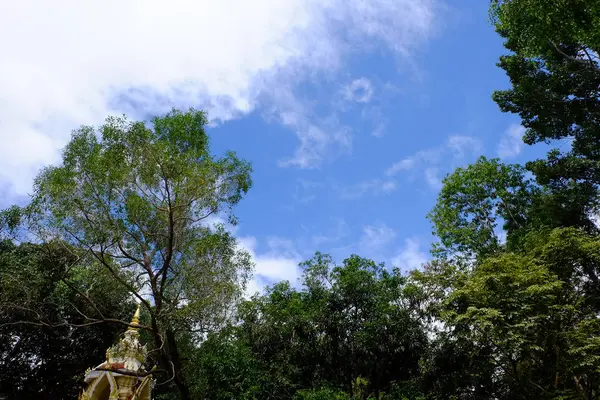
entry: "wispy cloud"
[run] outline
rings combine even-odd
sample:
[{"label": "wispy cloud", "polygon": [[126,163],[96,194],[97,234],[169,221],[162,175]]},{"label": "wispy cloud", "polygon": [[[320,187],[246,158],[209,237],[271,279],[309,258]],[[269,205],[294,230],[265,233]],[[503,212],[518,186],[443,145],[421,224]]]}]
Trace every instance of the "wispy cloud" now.
[{"label": "wispy cloud", "polygon": [[513,124],[506,130],[498,145],[497,152],[498,156],[503,159],[515,158],[521,153],[524,144],[523,139],[525,132],[525,128],[520,125]]},{"label": "wispy cloud", "polygon": [[370,180],[365,180],[353,185],[346,186],[341,188],[340,197],[344,199],[357,199],[362,197],[365,195],[374,195],[389,194],[397,189],[397,184],[394,180],[388,179],[374,179]]},{"label": "wispy cloud", "polygon": [[481,152],[481,142],[477,139],[470,136],[458,135],[453,135],[448,138],[447,145],[448,149],[454,153],[454,157],[459,159],[472,154]]},{"label": "wispy cloud", "polygon": [[406,171],[412,169],[414,166],[416,162],[415,158],[411,157],[400,160],[389,167],[386,172],[386,175],[391,176],[395,175],[402,171]]},{"label": "wispy cloud", "polygon": [[[293,156],[280,160],[278,165],[284,167],[295,167],[303,169],[312,169],[320,166],[326,154],[332,154],[331,160],[335,158],[332,153],[337,150],[337,152],[347,153],[351,151],[352,145],[352,140],[350,128],[341,124],[335,115],[331,115],[328,119],[320,119],[313,114],[291,109],[287,111],[280,109],[280,112],[276,112],[276,117],[284,126],[288,127],[294,131],[298,137],[299,144],[295,151]],[[284,105],[287,103],[279,103]]]},{"label": "wispy cloud", "polygon": [[[265,286],[283,280],[288,280],[293,285],[298,284],[298,279],[301,275],[299,264],[303,259],[303,257],[296,248],[293,241],[286,238],[276,236],[272,236],[261,242],[254,236],[247,236],[241,235],[238,239],[238,249],[247,251],[250,255],[254,263],[255,267],[252,279],[247,283],[246,296],[248,297],[257,292],[262,292]],[[227,230],[233,234],[239,234],[242,229],[239,225],[231,226],[221,215],[213,215],[204,220],[204,224],[214,227],[217,225],[224,225]]]},{"label": "wispy cloud", "polygon": [[372,136],[377,137],[381,137],[385,135],[388,122],[388,120],[382,111],[382,107],[378,105],[369,105],[364,107],[361,113],[362,117],[367,121],[371,123],[373,127],[371,133]]},{"label": "wispy cloud", "polygon": [[355,108],[348,107],[348,98],[353,96],[348,96],[352,91],[346,86],[342,92],[347,94],[344,98],[344,102],[341,102],[339,108],[347,112],[350,108],[355,114],[358,110],[362,118],[366,125],[370,125],[370,134],[375,137],[379,138],[384,136],[388,131],[389,120],[388,116],[396,112],[393,108],[394,101],[402,91],[388,82],[375,84],[371,81],[366,80],[366,78],[361,78],[364,82],[365,88],[362,93],[361,98],[365,101],[362,103],[354,103]]},{"label": "wispy cloud", "polygon": [[325,185],[323,182],[307,180],[307,179],[298,178],[296,181],[295,191],[293,195],[295,202],[303,204],[309,203],[317,198],[317,191],[325,187]]},{"label": "wispy cloud", "polygon": [[363,229],[362,235],[359,242],[359,250],[362,255],[377,258],[381,258],[383,252],[385,252],[387,247],[396,239],[397,234],[395,230],[382,223],[376,223],[378,224],[364,226]]},{"label": "wispy cloud", "polygon": [[343,125],[335,122],[335,115],[319,115],[293,96],[286,98],[281,92],[292,93],[297,85],[325,77],[336,80],[347,56],[376,45],[386,47],[399,57],[410,58],[432,34],[436,25],[436,0],[325,0],[253,1],[251,7],[238,0],[207,1],[177,0],[167,3],[160,1],[110,0],[99,3],[64,0],[46,2],[24,0],[0,6],[0,46],[3,50],[0,78],[0,185],[12,185],[12,192],[22,194],[29,190],[32,177],[41,166],[57,161],[60,149],[69,139],[71,129],[81,124],[98,124],[108,114],[128,113],[137,118],[165,111],[173,106],[206,108],[216,122],[238,117],[258,108],[274,111],[278,120],[297,135],[300,147],[283,165],[306,168],[320,163],[332,148],[347,147],[351,136]]},{"label": "wispy cloud", "polygon": [[381,137],[385,135],[386,131],[386,124],[382,122],[381,122],[377,124],[371,133],[371,134],[376,137]]},{"label": "wispy cloud", "polygon": [[396,256],[392,258],[392,265],[399,268],[404,272],[419,268],[429,260],[427,254],[422,250],[420,241],[415,238],[405,239],[404,245],[398,252]]},{"label": "wispy cloud", "polygon": [[334,228],[326,233],[314,234],[311,235],[310,246],[319,248],[324,245],[337,245],[343,239],[347,238],[350,233],[350,228],[346,221],[342,218],[338,218],[333,221]]},{"label": "wispy cloud", "polygon": [[446,170],[454,167],[459,163],[464,162],[467,158],[476,156],[480,153],[482,148],[481,143],[478,139],[468,136],[454,135],[449,137],[442,145],[434,148],[419,151],[414,154],[404,158],[390,166],[385,172],[388,177],[393,177],[403,172],[422,173],[425,181],[432,189],[437,190],[441,189],[441,180],[440,175]]},{"label": "wispy cloud", "polygon": [[403,159],[391,165],[386,171],[386,176],[393,176],[405,171],[409,171],[422,164],[434,164],[439,163],[444,147],[418,151],[414,154]]},{"label": "wispy cloud", "polygon": [[435,167],[430,167],[425,169],[424,173],[427,184],[433,189],[438,190],[442,188],[442,182],[440,176],[439,178],[438,169]]},{"label": "wispy cloud", "polygon": [[349,84],[343,87],[342,92],[343,95],[346,100],[355,102],[360,103],[368,103],[371,99],[373,95],[373,87],[369,79],[363,77],[356,79]]}]

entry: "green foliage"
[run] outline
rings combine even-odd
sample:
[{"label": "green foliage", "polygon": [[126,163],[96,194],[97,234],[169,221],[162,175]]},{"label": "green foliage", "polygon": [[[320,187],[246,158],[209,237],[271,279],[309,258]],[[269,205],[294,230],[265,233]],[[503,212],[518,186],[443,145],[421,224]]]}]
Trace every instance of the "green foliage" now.
[{"label": "green foliage", "polygon": [[500,242],[497,234],[499,223],[503,222],[502,228],[508,232],[508,239],[512,239],[513,233],[524,226],[536,189],[525,177],[525,170],[517,165],[504,165],[496,159],[488,160],[482,156],[476,163],[464,168],[458,168],[450,175],[444,179],[444,186],[440,192],[436,206],[428,216],[434,224],[434,232],[441,241],[440,254],[462,253],[468,255],[486,256],[500,250]]},{"label": "green foliage", "polygon": [[[534,201],[519,254],[507,254],[485,261],[479,267],[485,277],[469,277],[473,283],[456,292],[466,308],[469,303],[472,311],[456,313],[474,325],[488,324],[490,330],[499,336],[486,336],[491,342],[500,346],[501,351],[495,351],[505,360],[507,391],[516,397],[555,398],[596,398],[599,392],[597,346],[599,305],[598,300],[598,228],[590,218],[598,212],[600,173],[599,121],[600,109],[600,2],[587,0],[493,0],[491,8],[492,19],[510,54],[501,57],[499,65],[507,74],[511,82],[511,89],[495,92],[493,97],[503,112],[518,113],[526,130],[524,141],[528,144],[558,141],[561,145],[570,144],[566,151],[554,149],[545,158],[525,164],[543,191]],[[485,290],[490,278],[496,286],[496,301]],[[471,304],[475,299],[484,303]]]},{"label": "green foliage", "polygon": [[[84,126],[73,133],[71,140],[64,150],[62,164],[45,169],[36,179],[31,203],[23,209],[13,208],[3,213],[0,218],[9,234],[15,232],[15,227],[22,219],[24,229],[44,241],[57,237],[72,248],[77,248],[86,259],[92,260],[112,278],[110,284],[124,290],[143,304],[148,323],[143,327],[157,351],[152,353],[155,362],[165,367],[173,365],[174,379],[183,399],[189,399],[189,389],[185,379],[185,360],[179,351],[198,339],[196,332],[209,332],[224,326],[228,319],[231,305],[240,297],[252,266],[249,254],[239,249],[236,239],[221,225],[214,228],[205,224],[210,216],[225,216],[230,223],[236,223],[232,210],[251,186],[250,165],[230,152],[218,159],[210,154],[208,136],[204,129],[208,119],[203,112],[192,110],[185,112],[175,110],[153,120],[150,127],[141,122],[130,122],[123,118],[110,118],[98,129]],[[105,320],[98,307],[92,307],[89,314],[85,314],[89,321]]]},{"label": "green foliage", "polygon": [[318,389],[314,390],[299,390],[295,398],[295,399],[300,400],[350,400],[348,394],[342,391],[338,391],[331,389]]},{"label": "green foliage", "polygon": [[330,257],[317,253],[314,258],[302,264],[304,269],[304,289],[298,292],[286,282],[276,284],[263,296],[259,296],[241,305],[238,325],[217,336],[210,337],[200,348],[195,365],[202,365],[197,375],[204,377],[202,397],[209,398],[250,398],[269,399],[318,398],[381,397],[392,388],[394,382],[408,382],[418,375],[419,361],[427,343],[423,327],[411,312],[410,303],[404,295],[405,280],[398,271],[390,271],[368,259],[352,256],[338,266],[334,265]]},{"label": "green foliage", "polygon": [[[227,298],[238,292],[238,278],[244,279],[250,263],[246,254],[235,250],[235,240],[223,229],[212,230],[201,222],[220,212],[229,213],[229,220],[236,222],[230,210],[250,187],[249,165],[230,154],[217,160],[209,154],[208,137],[203,129],[207,121],[204,113],[192,110],[186,113],[175,111],[154,120],[152,130],[139,122],[131,123],[122,118],[111,118],[97,131],[91,127],[84,127],[75,132],[65,151],[62,165],[48,168],[36,179],[34,199],[29,209],[33,227],[46,234],[57,234],[73,245],[86,248],[102,262],[109,258],[124,269],[136,266],[146,271],[146,278],[156,283],[152,288],[157,306],[176,298],[189,302],[181,317],[187,325],[199,319],[208,324],[220,321],[206,321],[210,317],[222,317],[219,306],[211,309],[209,298]],[[124,282],[134,294],[143,282]],[[204,279],[190,279],[201,273]]]},{"label": "green foliage", "polygon": [[260,377],[258,371],[258,363],[252,355],[250,349],[237,340],[229,328],[216,334],[211,334],[198,350],[192,353],[192,367],[189,371],[190,379],[193,383],[192,392],[195,398],[222,400],[229,399],[255,399],[260,392]]},{"label": "green foliage", "polygon": [[597,185],[600,181],[598,138],[600,134],[599,116],[600,112],[600,36],[598,28],[600,21],[600,7],[597,1],[579,0],[493,0],[491,10],[493,20],[500,35],[506,39],[505,46],[512,53],[501,57],[499,65],[507,73],[512,85],[511,89],[495,92],[493,97],[503,111],[519,114],[526,130],[525,142],[529,144],[559,140],[562,147],[569,141],[571,149],[563,153],[557,149],[550,152],[546,160],[539,160],[527,164],[528,169],[534,172],[539,183],[552,186],[556,198],[553,205],[565,211],[554,215],[563,221],[561,225],[584,226],[588,229],[594,228],[587,218],[589,212],[596,209],[598,200]]},{"label": "green foliage", "polygon": [[21,208],[17,206],[13,206],[5,210],[0,211],[0,232],[1,238],[8,238],[14,236],[18,230],[21,224],[22,215],[23,213]]},{"label": "green foliage", "polygon": [[[413,274],[413,278],[420,282],[439,299],[434,308],[435,314],[447,328],[434,343],[431,354],[425,361],[425,382],[440,392],[439,399],[453,392],[459,399],[466,395],[464,390],[473,387],[483,395],[509,399],[528,398],[553,399],[559,396],[574,396],[580,391],[579,386],[592,393],[597,391],[598,358],[594,355],[599,350],[595,336],[600,334],[597,316],[599,311],[597,281],[600,239],[575,228],[557,228],[550,230],[530,231],[525,238],[525,244],[520,252],[501,252],[481,259],[470,271],[456,272],[451,263],[440,263],[437,267]],[[453,368],[451,373],[446,372],[444,368]]]},{"label": "green foliage", "polygon": [[76,398],[84,371],[102,360],[106,350],[122,330],[122,326],[105,324],[84,326],[88,321],[81,315],[93,312],[91,302],[74,291],[79,291],[95,302],[107,318],[121,319],[130,317],[133,305],[126,291],[113,285],[111,277],[97,264],[87,262],[76,250],[56,241],[44,245],[24,243],[18,246],[8,241],[0,242],[0,398],[55,399]]}]

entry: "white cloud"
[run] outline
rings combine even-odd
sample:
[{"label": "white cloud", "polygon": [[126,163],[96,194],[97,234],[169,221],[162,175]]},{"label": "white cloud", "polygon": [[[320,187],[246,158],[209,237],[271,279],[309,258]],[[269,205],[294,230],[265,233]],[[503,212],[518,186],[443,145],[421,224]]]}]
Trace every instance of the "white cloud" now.
[{"label": "white cloud", "polygon": [[[258,251],[259,243],[255,236],[242,236],[238,238],[238,248],[245,250],[250,254],[255,265],[255,267],[252,279],[248,282],[245,295],[249,297],[257,292],[262,293],[265,286],[284,280],[289,280],[292,285],[297,285],[301,272],[298,265],[302,259],[301,255],[297,252],[293,243],[291,240],[279,237],[271,237],[267,239],[265,245],[266,251]],[[224,224],[227,230],[234,235],[239,232],[239,226],[231,226],[221,215],[212,215],[204,220],[205,224],[212,226],[219,224]]]},{"label": "white cloud", "polygon": [[212,227],[214,227],[217,225],[222,225],[230,232],[234,235],[239,231],[239,225],[233,225],[228,222],[225,216],[216,214],[212,214],[204,219],[203,223]]},{"label": "white cloud", "polygon": [[421,248],[420,242],[415,237],[406,239],[403,247],[392,260],[392,265],[399,268],[403,271],[408,271],[422,267],[420,266],[428,261],[428,256]]},{"label": "white cloud", "polygon": [[467,156],[477,155],[481,150],[481,143],[479,139],[470,136],[452,135],[440,146],[419,151],[410,156],[403,159],[393,164],[387,169],[386,173],[389,177],[398,174],[399,172],[411,170],[416,166],[421,164],[432,165],[438,165],[444,162],[456,162],[460,161]]},{"label": "white cloud", "polygon": [[453,135],[448,138],[447,145],[448,149],[453,153],[455,158],[462,158],[469,154],[475,154],[481,151],[481,143],[479,140],[469,136],[457,135]]},{"label": "white cloud", "polygon": [[441,180],[438,175],[438,169],[434,167],[429,167],[431,168],[426,168],[424,173],[425,175],[425,179],[427,183],[432,189],[437,190],[441,189],[442,188],[442,184]]},{"label": "white cloud", "polygon": [[301,275],[301,270],[298,264],[303,259],[295,249],[291,241],[285,239],[274,237],[267,240],[266,246],[268,250],[261,252],[257,250],[258,246],[258,241],[253,235],[239,238],[239,246],[249,252],[255,264],[255,268],[253,277],[248,283],[246,291],[246,296],[250,296],[257,292],[262,293],[265,286],[284,280],[288,280],[292,286],[296,286],[299,284],[298,280]]},{"label": "white cloud", "polygon": [[454,135],[449,137],[442,145],[429,149],[419,151],[391,165],[386,171],[386,176],[394,176],[402,172],[413,171],[420,174],[422,173],[425,181],[432,189],[439,190],[442,186],[440,177],[440,173],[446,170],[456,167],[460,163],[464,162],[465,158],[479,155],[482,147],[480,140],[469,136]]},{"label": "white cloud", "polygon": [[417,166],[423,164],[435,164],[440,162],[441,155],[444,149],[445,148],[441,147],[437,148],[425,150],[421,150],[412,155],[401,160],[393,164],[386,171],[386,176],[392,176],[396,175],[401,172],[413,170]]},{"label": "white cloud", "polygon": [[314,112],[289,94],[298,83],[339,72],[347,56],[376,44],[385,46],[401,57],[410,57],[434,31],[437,0],[288,0],[257,0],[251,3],[238,0],[205,1],[109,0],[101,2],[20,0],[0,2],[0,48],[2,52],[0,67],[0,185],[12,185],[11,192],[21,195],[29,190],[32,178],[40,167],[57,161],[59,151],[69,138],[71,129],[82,124],[99,124],[106,115],[125,112],[137,118],[164,111],[173,106],[207,108],[216,121],[226,120],[259,108],[274,111],[278,121],[294,130],[300,142],[297,153],[283,164],[307,168],[321,161],[331,148],[348,146],[350,135],[345,128],[330,130],[327,123],[314,118]]},{"label": "white cloud", "polygon": [[371,134],[376,137],[381,137],[385,135],[386,131],[386,127],[385,123],[381,122],[376,125]]},{"label": "white cloud", "polygon": [[344,98],[349,101],[353,101],[359,103],[369,103],[373,95],[373,89],[371,81],[364,77],[360,78],[356,79],[349,84],[343,87],[343,92]]},{"label": "white cloud", "polygon": [[381,106],[375,105],[370,105],[364,107],[361,113],[363,118],[371,123],[373,127],[371,133],[371,135],[378,138],[384,136],[386,132],[388,121],[384,114]]},{"label": "white cloud", "polygon": [[[318,168],[324,156],[336,146],[339,151],[347,153],[351,150],[351,132],[349,128],[341,125],[334,115],[324,119],[320,119],[307,110],[297,100],[287,102],[283,101],[277,106],[272,107],[270,112],[281,123],[295,132],[300,142],[293,156],[279,161],[279,165],[283,167],[297,167],[303,169]],[[288,112],[284,107],[289,107]],[[282,104],[284,108],[279,108]]]},{"label": "white cloud", "polygon": [[366,194],[376,195],[389,194],[397,189],[397,184],[395,181],[391,180],[371,179],[373,180],[365,180],[356,184],[344,187],[341,190],[341,198],[346,199],[356,199],[361,197]]},{"label": "white cloud", "polygon": [[[350,233],[350,228],[347,223],[343,218],[334,219],[334,223],[335,227],[331,230],[325,234],[315,234],[311,235],[310,244],[311,247],[319,247],[326,244],[332,244],[337,243],[341,240],[347,237]],[[306,232],[309,232],[308,228]]]},{"label": "white cloud", "polygon": [[524,146],[523,137],[525,133],[525,128],[519,125],[513,123],[506,131],[500,141],[498,145],[497,153],[499,157],[505,159],[517,157],[521,152]]},{"label": "white cloud", "polygon": [[379,223],[374,225],[368,225],[363,228],[363,232],[359,242],[359,249],[361,254],[372,257],[380,257],[382,252],[389,244],[393,242],[396,237],[396,231],[382,223]]},{"label": "white cloud", "polygon": [[499,229],[495,232],[495,233],[499,243],[503,245],[506,244],[507,240],[507,233],[505,230]]},{"label": "white cloud", "polygon": [[592,222],[595,226],[595,227],[600,229],[600,214],[598,213],[592,213],[589,217]]},{"label": "white cloud", "polygon": [[463,162],[466,157],[477,155],[481,150],[481,143],[478,139],[468,136],[452,135],[442,145],[429,149],[421,150],[391,165],[385,172],[387,179],[375,179],[363,181],[351,186],[346,187],[342,192],[341,198],[358,198],[368,193],[376,195],[390,193],[396,190],[398,186],[397,181],[390,179],[403,172],[410,172],[414,174],[423,174],[424,181],[434,190],[439,190],[442,186],[440,175],[444,169],[453,167],[458,163]]},{"label": "white cloud", "polygon": [[413,158],[407,158],[395,163],[386,171],[386,175],[391,176],[395,175],[400,172],[412,169],[415,164],[415,159]]}]

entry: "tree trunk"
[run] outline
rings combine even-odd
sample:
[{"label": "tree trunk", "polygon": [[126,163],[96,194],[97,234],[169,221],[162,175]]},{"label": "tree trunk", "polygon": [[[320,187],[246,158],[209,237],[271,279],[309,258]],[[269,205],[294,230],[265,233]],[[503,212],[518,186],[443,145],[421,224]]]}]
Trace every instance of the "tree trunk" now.
[{"label": "tree trunk", "polygon": [[174,378],[175,383],[180,393],[181,400],[191,400],[189,389],[187,385],[179,352],[178,351],[177,345],[174,332],[170,329],[167,329],[166,334],[170,357],[173,364],[174,372],[175,375]]}]

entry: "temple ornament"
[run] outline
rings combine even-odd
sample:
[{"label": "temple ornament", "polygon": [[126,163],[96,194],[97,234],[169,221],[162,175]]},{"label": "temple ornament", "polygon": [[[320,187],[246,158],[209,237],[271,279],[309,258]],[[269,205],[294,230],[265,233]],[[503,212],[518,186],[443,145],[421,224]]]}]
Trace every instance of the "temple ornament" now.
[{"label": "temple ornament", "polygon": [[106,353],[106,361],[90,370],[86,371],[84,380],[86,387],[80,395],[78,400],[150,400],[154,382],[149,372],[145,371],[144,365],[147,355],[147,350],[145,346],[140,344],[138,328],[140,321],[140,306],[139,304],[130,325],[119,342],[108,349]]}]

